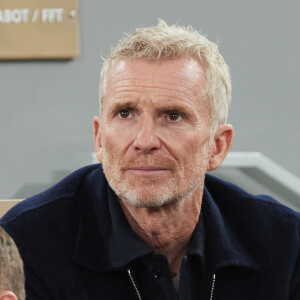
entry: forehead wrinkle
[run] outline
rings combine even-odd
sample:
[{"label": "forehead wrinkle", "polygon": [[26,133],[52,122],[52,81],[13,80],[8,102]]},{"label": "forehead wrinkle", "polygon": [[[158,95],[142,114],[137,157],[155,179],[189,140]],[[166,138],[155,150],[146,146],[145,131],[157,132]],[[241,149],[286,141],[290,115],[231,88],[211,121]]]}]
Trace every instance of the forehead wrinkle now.
[{"label": "forehead wrinkle", "polygon": [[[134,80],[143,80],[147,82],[152,82],[148,79],[153,75],[154,76],[158,73],[155,71],[161,69],[161,67],[169,65],[173,61],[168,61],[158,65],[154,63],[149,62],[141,60],[134,60],[125,61],[123,60],[117,61],[114,65],[109,71],[107,77],[107,82],[111,80],[113,81]],[[202,66],[198,62],[191,58],[189,59],[183,58],[175,61],[185,60],[186,61],[183,66],[179,66],[182,72],[178,72],[177,68],[173,68],[173,70],[164,72],[164,74],[161,74],[162,79],[171,78],[177,81],[182,80],[182,81],[192,83],[193,85],[198,84],[201,86],[205,85],[206,77]],[[144,71],[139,65],[153,66],[156,68],[149,71],[151,72]],[[190,79],[190,70],[192,72],[196,82],[194,83]],[[122,79],[125,75],[127,78]],[[134,64],[138,61],[138,65]],[[161,82],[161,80],[158,81]]]},{"label": "forehead wrinkle", "polygon": [[[166,74],[166,76],[162,76],[162,79],[149,80],[147,77],[143,78],[141,73],[141,77],[137,78],[136,76],[128,76],[124,79],[120,78],[124,74],[120,74],[109,78],[107,86],[112,89],[115,89],[119,87],[122,88],[130,86],[139,88],[143,88],[147,89],[148,88],[167,89],[167,87],[160,86],[161,84],[176,87],[181,91],[186,90],[191,92],[194,88],[193,95],[197,91],[204,88],[205,83],[204,82],[204,78],[199,75],[196,81],[184,77],[186,76],[180,76],[178,79],[178,76]],[[169,78],[173,80],[167,80],[166,78]],[[188,85],[187,87],[186,82]]]},{"label": "forehead wrinkle", "polygon": [[170,84],[170,85],[178,87],[178,89],[174,91],[174,88],[169,87],[165,87],[154,85],[137,85],[131,84],[127,86],[123,85],[119,87],[112,88],[107,94],[111,94],[111,96],[116,96],[124,93],[128,94],[129,97],[130,93],[139,94],[143,94],[143,91],[138,90],[143,88],[144,92],[149,92],[151,96],[151,91],[156,92],[157,90],[161,91],[161,96],[167,97],[171,97],[176,99],[181,100],[195,96],[195,92],[190,89],[183,86],[179,86],[176,84]]}]

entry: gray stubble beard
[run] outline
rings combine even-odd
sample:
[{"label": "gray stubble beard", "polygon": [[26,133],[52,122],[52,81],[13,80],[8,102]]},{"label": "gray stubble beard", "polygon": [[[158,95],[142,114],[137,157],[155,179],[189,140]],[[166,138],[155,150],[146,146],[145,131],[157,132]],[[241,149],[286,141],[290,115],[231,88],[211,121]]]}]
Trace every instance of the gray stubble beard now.
[{"label": "gray stubble beard", "polygon": [[[121,171],[118,172],[114,158],[108,158],[104,152],[103,159],[103,170],[109,185],[120,199],[131,205],[136,207],[155,208],[161,207],[165,205],[181,201],[191,195],[199,186],[203,185],[204,174],[199,174],[194,183],[188,185],[185,189],[184,193],[180,193],[180,188],[177,183],[176,178],[169,178],[167,184],[157,187],[153,182],[158,180],[145,179],[141,181],[147,191],[140,192],[139,190],[130,186],[131,185],[126,179],[122,180],[121,175]],[[186,180],[182,170],[179,170],[179,180]]]}]

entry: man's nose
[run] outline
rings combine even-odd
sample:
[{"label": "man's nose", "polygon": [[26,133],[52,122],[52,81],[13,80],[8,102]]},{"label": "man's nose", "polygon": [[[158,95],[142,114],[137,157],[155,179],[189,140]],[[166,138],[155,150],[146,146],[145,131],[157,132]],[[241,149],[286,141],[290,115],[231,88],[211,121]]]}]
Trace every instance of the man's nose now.
[{"label": "man's nose", "polygon": [[157,132],[158,128],[155,127],[157,127],[154,120],[150,117],[144,117],[139,120],[138,129],[138,131],[136,137],[134,141],[134,146],[135,150],[139,150],[145,153],[148,153],[152,151],[157,150],[160,148],[161,144],[159,137],[157,136]]}]

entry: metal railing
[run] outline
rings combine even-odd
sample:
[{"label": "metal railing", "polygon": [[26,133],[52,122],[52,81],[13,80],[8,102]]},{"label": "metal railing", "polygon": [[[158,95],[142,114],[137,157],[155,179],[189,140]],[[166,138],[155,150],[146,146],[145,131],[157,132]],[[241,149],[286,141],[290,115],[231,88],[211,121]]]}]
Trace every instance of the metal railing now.
[{"label": "metal railing", "polygon": [[266,186],[272,190],[276,193],[280,195],[288,202],[295,206],[300,210],[300,179],[296,176],[261,153],[259,152],[230,152],[222,164],[222,168],[236,168],[244,172],[249,176],[255,180]]}]

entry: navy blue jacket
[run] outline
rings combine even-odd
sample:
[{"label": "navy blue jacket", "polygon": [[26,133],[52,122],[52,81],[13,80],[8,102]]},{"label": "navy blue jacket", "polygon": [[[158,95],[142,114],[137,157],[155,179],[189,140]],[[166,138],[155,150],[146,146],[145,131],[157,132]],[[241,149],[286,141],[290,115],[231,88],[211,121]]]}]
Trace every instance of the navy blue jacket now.
[{"label": "navy blue jacket", "polygon": [[[144,299],[176,299],[176,295],[172,282],[166,257],[162,255],[155,255],[150,247],[133,233],[112,190],[108,186],[100,165],[99,164],[81,168],[47,191],[23,201],[8,212],[1,220],[1,224],[13,238],[18,246],[25,265],[27,300],[55,300]],[[184,287],[179,288],[179,299],[258,300],[300,300],[299,214],[266,196],[253,196],[229,183],[207,175],[205,182],[202,210],[204,233],[198,233],[202,227],[197,225],[193,234],[200,237],[205,234],[204,246],[205,250],[194,262],[191,254],[188,258],[191,262],[189,267],[193,276],[188,278]],[[160,266],[159,272],[149,268],[149,261]],[[187,276],[189,271],[180,280]]]}]

